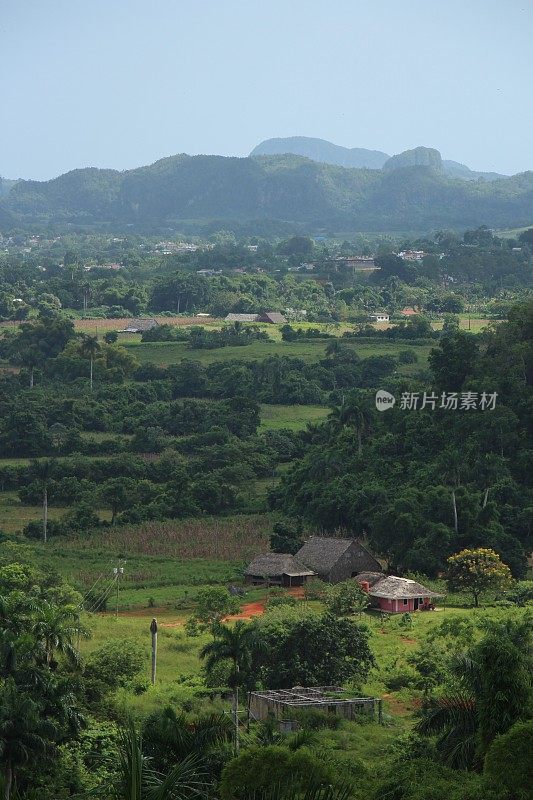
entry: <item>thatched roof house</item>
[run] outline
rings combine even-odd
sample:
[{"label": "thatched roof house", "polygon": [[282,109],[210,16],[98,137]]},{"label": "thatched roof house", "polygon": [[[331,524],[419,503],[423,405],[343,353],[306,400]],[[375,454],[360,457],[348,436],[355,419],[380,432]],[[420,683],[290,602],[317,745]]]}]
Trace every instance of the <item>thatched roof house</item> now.
[{"label": "thatched roof house", "polygon": [[247,582],[255,584],[262,584],[286,586],[295,586],[302,585],[308,578],[312,577],[315,573],[297,561],[296,557],[289,554],[267,553],[255,557],[244,572]]},{"label": "thatched roof house", "polygon": [[[432,601],[443,595],[433,591],[413,580],[396,576],[388,576],[380,579],[367,589],[369,596],[375,599],[381,610],[394,613],[419,610],[433,607]],[[365,587],[365,583],[369,583],[365,573],[356,576],[357,581]]]},{"label": "thatched roof house", "polygon": [[326,581],[336,583],[356,576],[360,573],[366,571],[381,571],[381,565],[371,554],[368,550],[355,539],[350,539],[314,536],[309,538],[299,551],[294,555],[297,561],[317,573],[320,578]]}]

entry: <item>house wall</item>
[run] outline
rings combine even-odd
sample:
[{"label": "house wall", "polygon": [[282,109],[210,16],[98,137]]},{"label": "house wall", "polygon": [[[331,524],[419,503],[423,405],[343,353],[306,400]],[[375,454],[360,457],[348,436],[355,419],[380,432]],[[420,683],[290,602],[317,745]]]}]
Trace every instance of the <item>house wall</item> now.
[{"label": "house wall", "polygon": [[[403,599],[396,600],[385,598],[377,598],[380,610],[390,613],[400,613],[411,612],[415,610],[415,598],[409,598],[405,604]],[[417,608],[430,603],[430,598],[423,598],[423,603],[419,602]]]}]

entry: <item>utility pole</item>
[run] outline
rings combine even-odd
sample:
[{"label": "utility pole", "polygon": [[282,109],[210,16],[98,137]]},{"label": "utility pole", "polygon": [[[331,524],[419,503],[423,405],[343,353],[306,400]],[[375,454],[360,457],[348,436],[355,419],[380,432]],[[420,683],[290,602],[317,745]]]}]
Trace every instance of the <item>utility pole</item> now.
[{"label": "utility pole", "polygon": [[150,625],[151,639],[151,647],[152,651],[151,660],[151,681],[152,685],[155,685],[156,679],[157,653],[157,634],[158,630],[157,621],[154,617]]},{"label": "utility pole", "polygon": [[124,568],[119,565],[112,570],[115,576],[116,590],[116,606],[115,617],[118,618],[119,596],[119,592],[120,578],[124,572]]}]

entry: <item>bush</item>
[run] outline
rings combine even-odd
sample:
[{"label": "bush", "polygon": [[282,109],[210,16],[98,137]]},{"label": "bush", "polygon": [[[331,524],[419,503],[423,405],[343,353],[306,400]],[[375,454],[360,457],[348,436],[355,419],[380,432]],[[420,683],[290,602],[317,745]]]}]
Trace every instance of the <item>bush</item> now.
[{"label": "bush", "polygon": [[[23,534],[28,538],[42,540],[43,538],[43,525],[42,520],[34,520],[27,524],[23,529]],[[48,520],[47,525],[47,537],[49,538],[62,535],[65,533],[64,529],[61,523],[57,521]]]},{"label": "bush", "polygon": [[300,724],[303,729],[314,730],[319,730],[323,729],[336,730],[342,725],[342,718],[336,714],[312,709],[306,710],[298,710],[290,715]]},{"label": "bush", "polygon": [[531,796],[530,792],[533,785],[533,760],[531,756],[533,752],[533,720],[516,723],[504,734],[496,738],[489,747],[485,759],[484,772],[488,780],[488,784],[508,791],[513,800],[528,800]]},{"label": "bush", "polygon": [[220,796],[222,800],[235,800],[249,797],[278,785],[289,784],[299,790],[304,790],[318,783],[332,783],[333,770],[304,747],[294,752],[279,746],[269,746],[267,747],[251,747],[232,760],[223,768],[220,784]]},{"label": "bush", "polygon": [[398,362],[401,364],[413,364],[418,362],[418,357],[416,353],[412,350],[403,350],[398,353]]},{"label": "bush", "polygon": [[85,674],[102,682],[111,689],[128,685],[139,673],[145,665],[147,655],[140,650],[138,643],[131,640],[113,640],[105,644],[90,654],[86,663]]}]

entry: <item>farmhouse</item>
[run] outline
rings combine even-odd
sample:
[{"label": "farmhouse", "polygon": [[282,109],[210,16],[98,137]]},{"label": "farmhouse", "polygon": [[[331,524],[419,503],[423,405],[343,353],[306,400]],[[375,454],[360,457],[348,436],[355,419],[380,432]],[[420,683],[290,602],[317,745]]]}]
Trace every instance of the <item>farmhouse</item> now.
[{"label": "farmhouse", "polygon": [[356,576],[357,580],[368,593],[370,597],[374,599],[381,610],[391,613],[397,613],[421,610],[428,610],[433,606],[433,599],[443,596],[433,591],[413,580],[396,576],[380,577],[377,581],[372,582],[373,577],[371,573],[363,573]]},{"label": "farmhouse", "polygon": [[354,577],[365,571],[381,571],[381,564],[355,539],[320,537],[315,536],[310,538],[294,556],[297,562],[312,570],[323,580],[335,583]]},{"label": "farmhouse", "polygon": [[256,557],[245,570],[245,577],[247,582],[257,585],[265,584],[279,586],[300,586],[316,573],[304,566],[293,556],[289,554],[268,553]]},{"label": "farmhouse", "polygon": [[153,318],[148,318],[146,319],[133,319],[129,321],[127,325],[121,332],[134,333],[141,333],[152,329],[158,326],[160,324]]},{"label": "farmhouse", "polygon": [[376,312],[378,313],[371,314],[369,317],[372,322],[378,322],[389,323],[390,319],[390,315],[384,312]]}]

